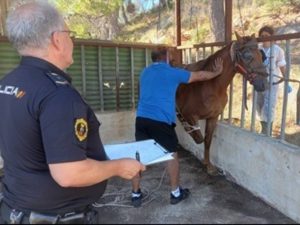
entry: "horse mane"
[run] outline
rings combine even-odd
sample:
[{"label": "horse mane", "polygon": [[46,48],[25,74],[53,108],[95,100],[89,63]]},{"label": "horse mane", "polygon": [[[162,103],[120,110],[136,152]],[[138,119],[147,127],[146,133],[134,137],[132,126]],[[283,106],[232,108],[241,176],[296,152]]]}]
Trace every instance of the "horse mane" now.
[{"label": "horse mane", "polygon": [[[192,71],[207,70],[211,70],[214,63],[217,58],[222,57],[225,53],[230,53],[231,49],[231,47],[234,41],[231,42],[219,50],[211,55],[207,58],[202,60],[197,61],[197,62],[185,65],[184,68],[188,70],[194,72]],[[257,44],[257,42],[254,36],[246,36],[242,37],[239,37],[241,38],[237,41],[235,41],[235,48],[240,49],[238,48],[244,47],[249,45],[249,46]]]},{"label": "horse mane", "polygon": [[197,62],[185,65],[184,68],[188,70],[193,72],[194,71],[207,70],[211,70],[213,65],[214,65],[215,60],[223,55],[224,55],[225,52],[230,52],[230,50],[232,42],[231,43],[225,46],[211,55],[207,58],[202,60],[197,61]]}]

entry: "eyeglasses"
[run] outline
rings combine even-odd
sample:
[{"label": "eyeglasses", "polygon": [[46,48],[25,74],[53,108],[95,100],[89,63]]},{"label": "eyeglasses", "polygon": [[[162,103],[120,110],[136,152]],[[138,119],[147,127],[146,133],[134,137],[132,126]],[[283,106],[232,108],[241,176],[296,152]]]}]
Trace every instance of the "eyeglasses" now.
[{"label": "eyeglasses", "polygon": [[71,39],[74,40],[77,34],[75,31],[67,30],[60,30],[52,32],[52,36],[54,32],[63,32],[68,33]]}]

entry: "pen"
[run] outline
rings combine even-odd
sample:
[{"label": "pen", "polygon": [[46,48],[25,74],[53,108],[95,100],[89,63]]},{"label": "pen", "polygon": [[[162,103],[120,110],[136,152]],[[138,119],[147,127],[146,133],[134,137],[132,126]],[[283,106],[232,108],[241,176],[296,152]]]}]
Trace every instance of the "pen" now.
[{"label": "pen", "polygon": [[[136,151],[136,155],[134,156],[136,156],[136,160],[140,162],[140,155],[138,151]],[[140,170],[139,175],[141,178],[141,172]]]}]

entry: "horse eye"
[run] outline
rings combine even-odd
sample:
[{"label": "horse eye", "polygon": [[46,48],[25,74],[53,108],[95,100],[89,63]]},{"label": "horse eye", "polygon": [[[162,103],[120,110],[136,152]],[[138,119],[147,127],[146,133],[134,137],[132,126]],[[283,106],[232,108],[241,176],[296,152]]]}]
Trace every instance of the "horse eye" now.
[{"label": "horse eye", "polygon": [[251,52],[250,51],[247,51],[243,52],[243,58],[247,60],[251,60],[253,58]]}]

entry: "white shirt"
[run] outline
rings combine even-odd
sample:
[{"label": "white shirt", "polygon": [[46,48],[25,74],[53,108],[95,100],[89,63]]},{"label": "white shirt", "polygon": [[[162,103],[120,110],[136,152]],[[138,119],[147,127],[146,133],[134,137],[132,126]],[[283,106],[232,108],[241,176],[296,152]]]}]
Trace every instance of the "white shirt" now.
[{"label": "white shirt", "polygon": [[[272,44],[273,48],[271,51],[271,47],[267,48],[263,48],[262,44],[258,47],[263,50],[267,58],[266,59],[264,63],[265,64],[267,68],[267,72],[270,74],[272,73],[273,75],[282,76],[280,69],[280,67],[286,66],[285,54],[284,53],[283,49],[276,44]],[[280,78],[273,78],[274,80],[275,81],[279,79]],[[272,63],[271,67],[270,65],[270,61],[272,61]],[[271,59],[271,52],[272,54],[272,60]]]},{"label": "white shirt", "polygon": [[[282,76],[280,68],[286,65],[285,55],[283,49],[276,44],[273,44],[273,49],[269,48],[264,48],[260,44],[259,48],[263,50],[267,58],[264,62],[267,68],[267,72],[270,74],[273,74],[273,76],[272,82],[275,82],[281,79],[275,76],[274,75],[281,76]],[[272,85],[271,95],[269,97],[269,89],[264,92],[262,92],[258,93],[257,100],[257,111],[260,121],[264,121],[266,122],[268,121],[269,109],[269,105],[271,108],[270,121],[273,122],[274,118],[276,104],[278,92],[278,85]],[[269,65],[271,61],[272,65]],[[271,59],[272,56],[272,61]]]}]

